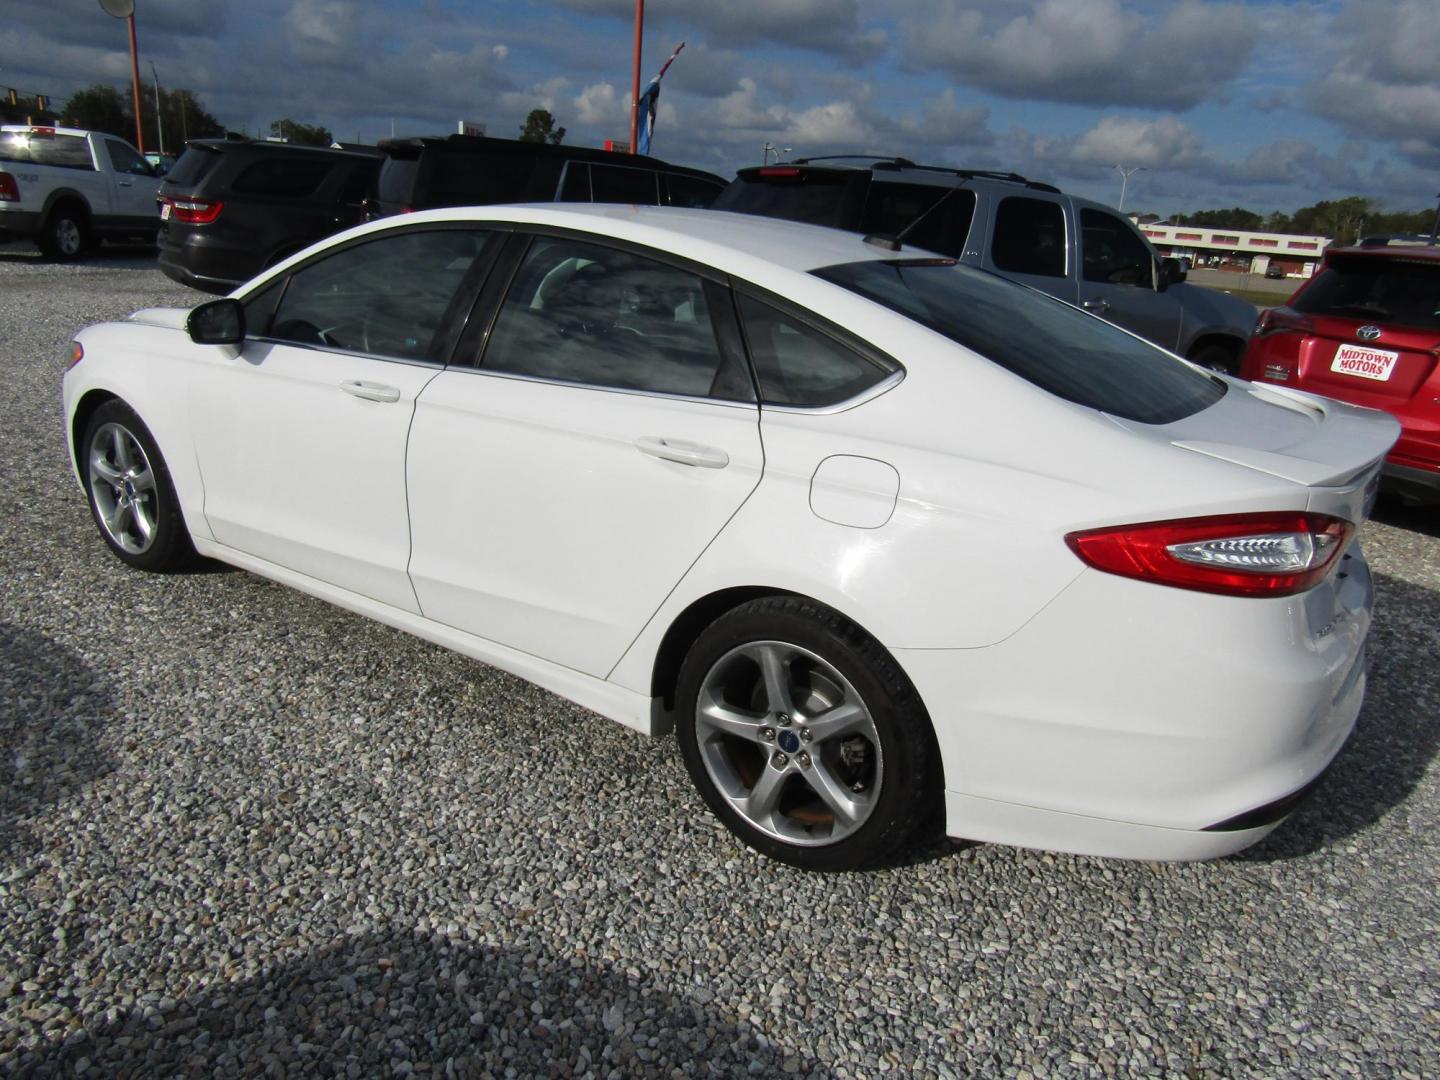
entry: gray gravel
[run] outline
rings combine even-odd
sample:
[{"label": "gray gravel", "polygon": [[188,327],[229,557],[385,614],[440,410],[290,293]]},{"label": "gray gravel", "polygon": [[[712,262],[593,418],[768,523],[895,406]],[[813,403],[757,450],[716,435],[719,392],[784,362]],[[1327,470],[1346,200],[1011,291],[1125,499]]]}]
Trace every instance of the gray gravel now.
[{"label": "gray gravel", "polygon": [[509,677],[240,572],[217,570],[164,579],[126,571],[102,546],[66,469],[58,413],[58,382],[74,329],[152,303],[194,304],[203,297],[166,282],[141,251],[62,268],[0,248],[0,654],[0,1072],[25,1075],[866,1076],[1435,1076],[1440,1073],[1440,776],[1435,763],[1440,687],[1440,515],[1388,510],[1366,535],[1382,593],[1372,686],[1359,734],[1313,800],[1265,844],[1238,857],[1201,865],[1134,864],[945,842],[886,872],[807,876],[740,850],[692,795],[672,740],[649,741]]}]

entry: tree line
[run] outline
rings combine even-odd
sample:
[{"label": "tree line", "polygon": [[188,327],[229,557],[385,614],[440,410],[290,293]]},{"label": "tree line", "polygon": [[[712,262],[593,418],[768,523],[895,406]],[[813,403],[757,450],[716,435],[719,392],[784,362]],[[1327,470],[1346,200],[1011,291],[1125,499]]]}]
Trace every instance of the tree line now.
[{"label": "tree line", "polygon": [[1340,245],[1350,244],[1367,235],[1408,234],[1429,235],[1435,219],[1435,210],[1429,209],[1406,212],[1387,212],[1379,210],[1369,198],[1357,195],[1335,200],[1324,200],[1298,210],[1292,215],[1276,212],[1265,215],[1240,207],[1173,214],[1169,220],[1173,224],[1197,227],[1330,236]]},{"label": "tree line", "polygon": [[[142,92],[141,118],[147,150],[163,150],[178,154],[187,139],[225,136],[226,128],[191,90],[161,88],[159,92],[160,109],[156,116],[154,87]],[[109,133],[132,141],[136,135],[132,96],[110,85],[96,84],[75,92],[58,111],[61,121],[70,126]],[[270,123],[270,135],[287,141],[306,145],[329,146],[334,142],[331,132],[324,127],[284,118]],[[164,134],[163,149],[160,135]]]}]

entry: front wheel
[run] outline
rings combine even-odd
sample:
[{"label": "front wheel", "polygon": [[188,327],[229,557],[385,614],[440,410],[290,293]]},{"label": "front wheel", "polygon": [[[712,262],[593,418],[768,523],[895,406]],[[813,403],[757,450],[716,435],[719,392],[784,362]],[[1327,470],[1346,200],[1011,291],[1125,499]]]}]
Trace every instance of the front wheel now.
[{"label": "front wheel", "polygon": [[862,630],[827,608],[797,597],[773,597],[750,602],[724,615],[703,632],[687,656],[680,673],[678,737],[685,765],[708,807],[744,842],[761,853],[806,870],[849,870],[877,864],[904,850],[930,818],[940,792],[938,759],[928,717],[913,688],[888,653]]},{"label": "front wheel", "polygon": [[167,572],[183,568],[195,556],[168,470],[150,432],[131,409],[117,398],[100,406],[90,420],[81,444],[81,467],[85,479],[90,509],[103,539],[117,557],[132,567],[154,572]]}]

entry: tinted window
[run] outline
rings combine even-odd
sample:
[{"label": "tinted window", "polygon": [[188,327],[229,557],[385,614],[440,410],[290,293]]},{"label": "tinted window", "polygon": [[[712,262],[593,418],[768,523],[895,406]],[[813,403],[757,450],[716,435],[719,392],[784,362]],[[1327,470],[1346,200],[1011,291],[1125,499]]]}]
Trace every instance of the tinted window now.
[{"label": "tinted window", "polygon": [[1146,245],[1126,223],[1112,215],[1091,209],[1081,209],[1083,278],[1088,281],[1154,287],[1154,259]]},{"label": "tinted window", "polygon": [[872,181],[860,229],[863,233],[896,236],[910,228],[904,243],[951,256],[959,256],[968,235],[977,200],[971,190],[950,187],[882,182],[878,178]]},{"label": "tinted window", "polygon": [[751,398],[741,359],[719,347],[702,280],[693,274],[631,253],[560,238],[535,238],[502,305],[483,357],[484,369],[561,381],[670,394],[738,400]]},{"label": "tinted window", "polygon": [[664,178],[668,189],[668,204],[681,207],[700,208],[709,207],[725,187],[715,182],[681,174],[665,174]]},{"label": "tinted window", "polygon": [[105,146],[113,171],[119,173],[148,176],[153,175],[153,170],[140,154],[126,143],[113,139],[105,139]]},{"label": "tinted window", "polygon": [[591,202],[590,167],[587,163],[571,161],[567,164],[558,197],[560,201]]},{"label": "tinted window", "polygon": [[256,161],[245,167],[230,185],[234,193],[284,198],[304,198],[312,195],[334,168],[334,161],[287,154]]},{"label": "tinted window", "polygon": [[425,190],[416,198],[416,205],[437,206],[499,203],[519,201],[524,197],[533,164],[533,156],[527,154],[491,153],[447,153],[431,151],[426,153],[424,181]]},{"label": "tinted window", "polygon": [[338,197],[341,204],[358,204],[369,196],[374,186],[378,162],[372,163],[366,162],[356,162],[351,164],[343,181]]},{"label": "tinted window", "polygon": [[221,154],[219,150],[201,146],[191,146],[184,151],[166,175],[165,180],[167,184],[190,187],[198,184],[201,179],[209,173],[214,164],[220,160]]},{"label": "tinted window", "polygon": [[856,396],[899,369],[893,365],[883,365],[852,350],[828,334],[757,299],[741,295],[738,300],[748,347],[760,386],[762,402],[767,404],[818,407],[838,404]]},{"label": "tinted window", "polygon": [[0,159],[64,167],[94,170],[87,140],[83,136],[59,135],[41,132],[9,132],[0,137]]},{"label": "tinted window", "polygon": [[853,228],[853,220],[847,210],[854,205],[868,173],[794,169],[781,166],[769,173],[742,174],[719,195],[711,206],[718,210],[728,210],[834,227]]},{"label": "tinted window", "polygon": [[1440,330],[1440,265],[1428,260],[1356,256],[1332,258],[1311,284],[1295,297],[1292,306],[1301,312],[1367,320]]},{"label": "tinted window", "polygon": [[387,236],[337,252],[294,271],[275,314],[269,336],[280,340],[408,359],[439,359],[432,354],[448,308],[468,270],[493,242],[493,234],[472,230],[443,230]]},{"label": "tinted window", "polygon": [[997,268],[1007,272],[1062,277],[1066,274],[1065,246],[1065,223],[1061,206],[1054,202],[1023,197],[1012,196],[1002,199],[996,212],[991,250],[992,261]]},{"label": "tinted window", "polygon": [[847,264],[815,271],[816,275],[900,312],[1061,398],[1138,422],[1167,424],[1202,410],[1224,395],[1225,385],[1197,372],[1179,359],[1065,303],[987,273],[945,263],[896,260]]},{"label": "tinted window", "polygon": [[390,157],[382,164],[377,184],[377,197],[386,203],[408,204],[413,196],[413,190],[419,166],[418,160]]},{"label": "tinted window", "polygon": [[657,174],[652,170],[592,163],[590,170],[593,201],[599,203],[630,203],[646,205],[658,205]]}]

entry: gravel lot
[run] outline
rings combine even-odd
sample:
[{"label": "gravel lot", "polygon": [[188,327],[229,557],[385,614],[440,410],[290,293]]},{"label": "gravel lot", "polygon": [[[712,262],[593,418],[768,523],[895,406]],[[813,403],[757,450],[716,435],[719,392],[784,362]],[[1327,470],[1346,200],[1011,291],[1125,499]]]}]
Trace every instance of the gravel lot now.
[{"label": "gravel lot", "polygon": [[57,268],[18,248],[0,249],[0,472],[0,1073],[31,1075],[837,1076],[1440,1076],[1440,769],[1435,765],[1440,682],[1440,516],[1386,508],[1365,534],[1382,593],[1373,680],[1360,731],[1312,801],[1258,849],[1207,865],[1125,863],[945,842],[895,869],[855,876],[807,876],[740,850],[693,796],[672,740],[649,741],[512,678],[243,573],[217,569],[167,579],[130,572],[104,550],[66,468],[58,409],[58,382],[75,329],[149,304],[195,304],[202,296],[166,282],[142,251]]}]

